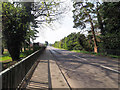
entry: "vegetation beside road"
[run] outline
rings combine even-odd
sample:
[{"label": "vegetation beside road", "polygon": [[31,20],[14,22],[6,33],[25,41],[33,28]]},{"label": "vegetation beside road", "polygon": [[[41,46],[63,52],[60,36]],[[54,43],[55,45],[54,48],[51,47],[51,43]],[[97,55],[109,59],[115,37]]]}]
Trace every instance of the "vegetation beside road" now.
[{"label": "vegetation beside road", "polygon": [[97,53],[85,51],[75,50],[71,50],[71,51],[79,53],[90,54],[92,54],[98,56],[104,56],[114,58],[120,58],[120,56],[113,55],[101,53]]},{"label": "vegetation beside road", "polygon": [[1,56],[0,57],[0,61],[2,64],[2,68],[3,70],[18,62],[24,58],[31,54],[37,50],[39,50],[45,47],[45,46],[40,47],[36,46],[38,47],[34,47],[34,49],[27,50],[22,52],[20,52],[20,59],[16,61],[13,61],[8,51],[5,51],[3,55]]},{"label": "vegetation beside road", "polygon": [[[119,58],[120,54],[120,25],[120,14],[119,16],[120,10],[119,11],[120,6],[120,2],[102,2],[104,3],[97,2],[93,3],[89,2],[75,2],[73,3],[74,11],[73,9],[74,28],[77,28],[81,31],[77,33],[72,33],[67,36],[63,38],[59,41],[56,41],[53,45],[54,47],[63,48],[67,50],[73,50],[77,52],[89,53],[97,55],[101,55],[113,57]],[[80,33],[82,32],[88,33],[86,34]],[[89,25],[89,29],[88,27]]]},{"label": "vegetation beside road", "polygon": [[120,58],[120,56],[113,55],[101,53],[97,53],[91,52],[80,50],[70,50],[62,48],[54,47],[62,50],[66,50],[79,53],[88,54],[99,56],[107,57],[112,58]]},{"label": "vegetation beside road", "polygon": [[[5,62],[3,61],[8,62],[12,61],[12,59],[8,51],[6,51],[3,53],[4,54],[0,56],[0,62]],[[20,53],[20,58],[23,58],[31,54],[32,52],[33,54],[33,50],[28,50],[30,51],[25,51]]]},{"label": "vegetation beside road", "polygon": [[[11,57],[13,61],[17,61],[20,57],[20,51],[22,47],[30,47],[34,40],[38,37],[37,35],[39,32],[37,28],[39,28],[39,26],[42,30],[45,26],[49,26],[48,24],[52,25],[51,24],[51,22],[52,22],[59,18],[55,16],[60,16],[60,14],[64,13],[61,10],[62,3],[60,3],[60,1],[57,2],[53,0],[52,1],[48,1],[30,2],[0,2],[0,4],[2,7],[1,11],[0,9],[2,15],[0,25],[2,28],[2,35],[0,35],[0,39],[2,39],[2,45],[1,43],[0,47],[2,47],[0,51],[2,51],[1,54],[3,54],[4,47],[5,48],[7,48]],[[39,20],[36,19],[39,17]],[[42,29],[41,26],[41,24],[42,25]],[[64,8],[66,8],[65,6]]]},{"label": "vegetation beside road", "polygon": [[9,52],[8,54],[8,51],[4,51],[3,55],[0,56],[0,62],[2,62],[6,61],[4,62],[8,61],[12,61],[12,57],[11,59]]}]

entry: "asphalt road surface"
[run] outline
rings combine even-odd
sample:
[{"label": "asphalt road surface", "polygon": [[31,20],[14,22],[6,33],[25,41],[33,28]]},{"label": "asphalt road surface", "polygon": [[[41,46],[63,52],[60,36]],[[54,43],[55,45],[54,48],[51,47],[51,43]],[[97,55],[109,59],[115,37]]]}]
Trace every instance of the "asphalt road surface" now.
[{"label": "asphalt road surface", "polygon": [[57,64],[66,81],[71,88],[119,88],[119,73],[120,75],[119,66],[119,61],[118,59],[114,59],[110,58],[97,56],[86,54],[72,52],[70,51],[57,49],[53,47],[48,46],[47,49],[48,50],[49,50],[54,57]]}]

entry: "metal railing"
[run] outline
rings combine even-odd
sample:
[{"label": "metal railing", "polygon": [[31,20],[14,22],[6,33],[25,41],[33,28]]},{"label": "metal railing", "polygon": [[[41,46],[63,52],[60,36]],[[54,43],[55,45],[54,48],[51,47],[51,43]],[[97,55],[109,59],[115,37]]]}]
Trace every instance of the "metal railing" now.
[{"label": "metal railing", "polygon": [[0,73],[0,77],[2,77],[2,89],[17,88],[22,81],[23,79],[26,75],[30,69],[37,59],[40,54],[45,48],[42,48],[42,49],[35,52],[23,59],[14,65],[13,65],[10,67],[1,72]]}]

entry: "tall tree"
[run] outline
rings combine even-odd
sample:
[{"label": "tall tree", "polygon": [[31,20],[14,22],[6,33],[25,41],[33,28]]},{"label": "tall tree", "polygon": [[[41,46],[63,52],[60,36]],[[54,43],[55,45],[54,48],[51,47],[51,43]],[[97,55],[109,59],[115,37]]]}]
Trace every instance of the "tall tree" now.
[{"label": "tall tree", "polygon": [[[26,38],[25,38],[27,34],[28,28],[29,30],[30,22],[31,22],[36,25],[36,24],[40,24],[40,25],[44,22],[50,23],[51,22],[55,20],[57,20],[59,15],[64,12],[64,11],[59,8],[61,6],[59,1],[55,1],[53,0],[51,1],[46,0],[35,3],[34,2],[34,7],[32,7],[32,3],[30,2],[25,3],[27,2],[22,3],[16,2],[11,3],[9,2],[3,2],[3,9],[2,15],[3,25],[3,35],[5,38],[5,39],[7,46],[9,52],[13,60],[18,60],[19,58],[20,53],[20,49],[22,45],[22,42],[24,42]],[[39,21],[38,19],[39,17]]]},{"label": "tall tree", "polygon": [[102,6],[103,5],[98,2],[96,2],[96,6],[95,11],[97,15],[98,25],[98,27],[101,31],[101,35],[105,36],[103,35],[105,35],[105,30],[103,26],[103,21],[101,13],[102,11],[101,10]]},{"label": "tall tree", "polygon": [[8,50],[13,60],[19,60],[20,50],[22,45],[22,41],[23,42],[26,35],[26,32],[28,28],[30,18],[29,20],[29,14],[26,10],[26,8],[19,3],[13,3],[13,4],[9,2],[3,2],[2,10],[3,8],[2,17],[3,28],[2,32],[6,42]]},{"label": "tall tree", "polygon": [[102,8],[100,8],[101,12],[100,14],[102,15],[104,28],[104,36],[102,38],[102,42],[103,40],[102,45],[102,49],[108,53],[112,53],[113,51],[113,54],[117,54],[117,56],[120,52],[119,49],[120,51],[119,45],[120,47],[120,38],[119,40],[120,36],[120,2],[105,2],[102,4]]},{"label": "tall tree", "polygon": [[74,21],[74,28],[79,28],[84,29],[86,27],[86,23],[90,23],[91,27],[91,31],[93,36],[94,46],[94,52],[96,52],[97,54],[98,50],[98,47],[96,38],[95,34],[95,30],[93,20],[94,20],[93,17],[92,18],[94,12],[93,11],[94,6],[95,8],[94,4],[87,2],[86,3],[80,2],[75,2],[73,6],[74,6],[75,10],[73,10],[74,16],[73,15]]}]

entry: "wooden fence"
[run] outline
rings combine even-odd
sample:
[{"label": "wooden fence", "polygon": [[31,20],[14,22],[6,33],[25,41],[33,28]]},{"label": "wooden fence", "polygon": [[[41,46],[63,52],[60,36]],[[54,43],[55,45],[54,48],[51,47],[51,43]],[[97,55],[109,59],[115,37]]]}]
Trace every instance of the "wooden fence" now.
[{"label": "wooden fence", "polygon": [[23,79],[26,75],[32,66],[35,62],[39,56],[40,54],[45,48],[41,48],[43,49],[37,51],[33,53],[27,57],[23,59],[14,65],[13,65],[10,67],[1,72],[0,73],[0,78],[2,78],[2,89],[14,89],[18,87],[22,81]]}]

